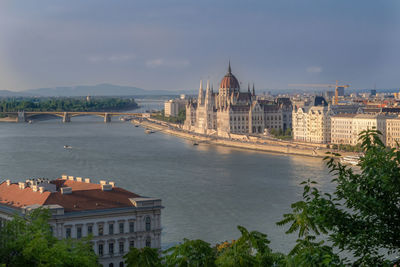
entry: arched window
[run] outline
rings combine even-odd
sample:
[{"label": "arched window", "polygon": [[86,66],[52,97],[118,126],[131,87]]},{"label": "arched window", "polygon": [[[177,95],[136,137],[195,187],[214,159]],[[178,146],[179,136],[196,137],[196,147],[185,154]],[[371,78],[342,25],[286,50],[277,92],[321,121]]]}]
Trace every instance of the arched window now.
[{"label": "arched window", "polygon": [[122,260],[119,264],[119,267],[124,267],[124,262]]},{"label": "arched window", "polygon": [[151,221],[150,217],[146,217],[145,222],[146,231],[150,231],[151,229]]},{"label": "arched window", "polygon": [[109,267],[113,267],[113,263],[111,263],[110,262]]}]

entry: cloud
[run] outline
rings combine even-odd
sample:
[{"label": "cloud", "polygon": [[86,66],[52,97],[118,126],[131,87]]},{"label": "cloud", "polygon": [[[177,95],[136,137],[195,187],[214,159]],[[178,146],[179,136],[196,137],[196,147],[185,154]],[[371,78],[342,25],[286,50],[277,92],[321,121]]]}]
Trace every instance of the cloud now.
[{"label": "cloud", "polygon": [[104,62],[114,62],[114,63],[131,61],[136,59],[136,55],[132,54],[121,54],[123,55],[118,55],[102,56],[96,55],[87,57],[87,59],[88,61],[93,63]]},{"label": "cloud", "polygon": [[146,62],[146,66],[150,68],[152,68],[163,67],[163,66],[167,67],[182,68],[187,66],[190,64],[188,60],[178,60],[176,59],[166,60],[162,58],[157,58],[159,59],[155,59],[147,60]]},{"label": "cloud", "polygon": [[322,67],[314,66],[310,66],[312,67],[309,67],[305,70],[309,73],[321,73],[322,71]]}]

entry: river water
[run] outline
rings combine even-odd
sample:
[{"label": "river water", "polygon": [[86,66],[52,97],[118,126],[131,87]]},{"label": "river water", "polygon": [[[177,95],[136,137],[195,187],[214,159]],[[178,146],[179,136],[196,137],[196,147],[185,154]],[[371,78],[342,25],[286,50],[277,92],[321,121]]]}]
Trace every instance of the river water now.
[{"label": "river water", "polygon": [[[212,243],[234,239],[239,236],[236,225],[242,225],[251,230],[257,230],[267,234],[273,249],[286,252],[292,247],[296,237],[285,235],[285,228],[278,227],[275,223],[282,218],[282,214],[290,210],[290,204],[301,199],[302,187],[298,184],[308,178],[318,181],[320,186],[330,192],[333,187],[326,167],[321,159],[315,158],[285,155],[256,152],[204,144],[193,146],[191,142],[160,133],[145,134],[143,128],[135,127],[130,122],[121,122],[114,118],[112,123],[105,124],[102,117],[72,117],[72,122],[63,124],[60,119],[37,121],[31,124],[23,123],[0,123],[0,180],[20,181],[30,178],[56,178],[63,174],[92,178],[93,182],[104,179],[115,181],[118,186],[142,195],[162,198],[164,208],[162,212],[163,233],[162,238],[163,247],[167,247],[180,241],[184,238],[195,239],[199,238]],[[63,145],[70,145],[73,149],[65,150]]]}]

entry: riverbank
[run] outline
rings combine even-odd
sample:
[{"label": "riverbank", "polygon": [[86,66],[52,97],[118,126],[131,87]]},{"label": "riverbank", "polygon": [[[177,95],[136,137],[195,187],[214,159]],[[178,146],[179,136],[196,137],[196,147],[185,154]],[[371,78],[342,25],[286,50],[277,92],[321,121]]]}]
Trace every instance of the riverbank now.
[{"label": "riverbank", "polygon": [[3,117],[5,118],[0,118],[0,122],[17,122],[17,119],[16,118],[8,117]]},{"label": "riverbank", "polygon": [[[186,131],[181,129],[176,125],[152,119],[146,120],[133,120],[132,123],[139,124],[146,128],[159,132],[161,132],[172,135],[199,143],[203,143],[219,145],[243,149],[247,149],[266,152],[271,152],[306,156],[315,157],[325,157],[327,152],[332,152],[332,150],[323,145],[311,144],[307,145],[303,143],[292,142],[288,141],[282,141],[243,135],[233,135],[234,138],[225,138],[208,136]],[[341,153],[344,155],[353,155],[353,153]]]}]

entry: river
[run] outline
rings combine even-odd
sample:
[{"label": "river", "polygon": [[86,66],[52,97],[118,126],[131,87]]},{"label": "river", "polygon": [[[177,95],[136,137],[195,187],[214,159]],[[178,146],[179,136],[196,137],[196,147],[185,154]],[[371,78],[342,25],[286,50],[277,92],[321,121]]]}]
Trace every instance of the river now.
[{"label": "river", "polygon": [[[72,117],[72,122],[63,124],[60,119],[37,121],[31,124],[25,123],[0,123],[0,180],[10,179],[15,182],[31,178],[43,177],[52,179],[64,174],[91,178],[97,182],[102,179],[115,181],[118,186],[145,196],[159,197],[163,200],[162,222],[163,226],[162,243],[165,248],[180,241],[184,238],[195,239],[199,238],[212,243],[234,239],[239,236],[236,225],[242,225],[251,230],[258,230],[268,235],[273,249],[286,252],[291,248],[296,238],[284,234],[285,228],[276,226],[276,222],[282,218],[282,214],[290,210],[290,204],[301,199],[302,187],[298,184],[308,178],[318,181],[320,186],[330,192],[333,188],[327,168],[320,158],[315,158],[256,152],[203,144],[194,147],[191,142],[160,133],[145,134],[143,128],[135,127],[128,122],[121,122],[114,118],[112,123],[105,124],[102,117]],[[71,145],[72,149],[64,150],[63,145]]]}]

